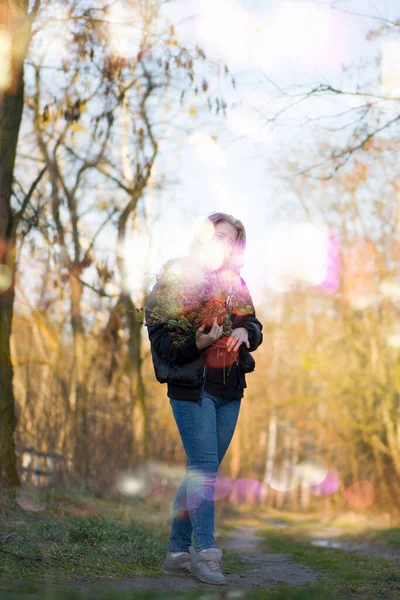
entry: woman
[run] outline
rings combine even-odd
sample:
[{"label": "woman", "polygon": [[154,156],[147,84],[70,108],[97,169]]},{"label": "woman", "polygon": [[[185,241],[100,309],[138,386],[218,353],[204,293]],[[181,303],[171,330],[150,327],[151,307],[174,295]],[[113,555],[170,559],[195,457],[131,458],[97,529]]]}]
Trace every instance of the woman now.
[{"label": "woman", "polygon": [[[154,367],[157,379],[168,384],[168,396],[187,458],[186,473],[175,498],[168,551],[162,569],[164,573],[194,573],[203,583],[222,584],[227,582],[221,571],[222,551],[216,547],[214,536],[214,489],[219,467],[233,436],[246,383],[245,373],[254,370],[254,360],[250,355],[262,342],[262,325],[256,317],[250,294],[240,273],[246,242],[244,224],[230,215],[215,212],[210,214],[193,242],[187,258],[171,262],[192,284],[197,281],[204,292],[204,282],[215,281],[220,295],[210,307],[233,307],[229,314],[231,334],[225,334],[218,315],[210,321],[184,337],[183,343],[176,345],[167,327],[161,322],[151,324],[151,317],[159,289],[159,282],[153,287],[146,309],[146,317]],[[235,310],[235,305],[246,306],[245,310]],[[193,533],[196,551],[190,546]],[[221,300],[221,289],[225,292]]]}]

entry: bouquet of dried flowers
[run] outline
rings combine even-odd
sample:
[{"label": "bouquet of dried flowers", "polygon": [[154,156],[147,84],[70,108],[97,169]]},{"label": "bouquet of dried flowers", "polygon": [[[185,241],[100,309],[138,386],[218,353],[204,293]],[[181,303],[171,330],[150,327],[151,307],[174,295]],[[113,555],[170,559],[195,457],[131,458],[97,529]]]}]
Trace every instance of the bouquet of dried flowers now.
[{"label": "bouquet of dried flowers", "polygon": [[236,281],[232,280],[232,275],[228,281],[220,277],[213,271],[202,269],[200,278],[197,271],[193,278],[193,269],[200,268],[189,260],[181,259],[174,259],[167,262],[161,275],[157,276],[158,284],[153,307],[147,309],[146,325],[161,323],[168,328],[174,344],[179,345],[184,342],[189,332],[196,332],[201,325],[205,325],[205,334],[210,330],[215,317],[217,317],[217,322],[223,329],[223,337],[228,338],[232,332],[232,320],[237,315],[251,314],[255,311],[250,298],[242,297],[239,275]]}]

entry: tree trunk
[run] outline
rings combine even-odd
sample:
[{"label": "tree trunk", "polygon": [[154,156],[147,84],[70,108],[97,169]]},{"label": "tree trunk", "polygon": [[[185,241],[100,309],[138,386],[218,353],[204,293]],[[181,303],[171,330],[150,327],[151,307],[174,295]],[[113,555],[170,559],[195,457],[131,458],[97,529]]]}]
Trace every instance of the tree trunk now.
[{"label": "tree trunk", "polygon": [[128,372],[131,384],[131,391],[132,437],[132,444],[130,462],[134,457],[146,460],[148,457],[148,414],[142,368],[142,351],[141,334],[142,328],[139,315],[136,310],[136,306],[128,293],[123,293],[122,298],[126,311],[129,334],[128,349]]},{"label": "tree trunk", "polygon": [[[24,101],[24,82],[22,64],[22,60],[20,65],[14,64],[13,78],[8,89],[0,97],[0,277],[0,434],[0,485],[10,487],[19,486],[19,480],[16,462],[14,435],[16,425],[15,404],[13,389],[13,370],[10,347],[14,298],[14,286],[16,271],[15,257],[16,251],[16,227],[15,216],[11,207],[12,186],[17,146]],[[0,15],[0,25],[10,26],[13,14],[8,12],[9,6],[5,5]],[[19,4],[26,14],[28,2],[24,2]]]},{"label": "tree trunk", "polygon": [[13,390],[13,368],[11,359],[10,342],[12,323],[14,292],[12,284],[9,290],[0,294],[0,487],[14,487],[19,485],[16,456],[15,452],[14,433],[16,425],[15,406],[15,402]]},{"label": "tree trunk", "polygon": [[76,405],[71,407],[72,413],[75,417],[75,428],[74,469],[79,476],[84,489],[87,489],[89,474],[89,448],[88,411],[87,363],[88,362],[86,337],[81,312],[82,284],[72,270],[70,274],[71,300],[71,321],[73,336],[73,370],[72,379],[73,397]]},{"label": "tree trunk", "polygon": [[[131,464],[136,459],[148,459],[148,414],[142,368],[143,359],[142,352],[141,320],[144,316],[137,308],[129,290],[127,286],[128,272],[124,250],[128,218],[132,213],[137,219],[136,206],[143,189],[139,189],[119,218],[118,231],[118,247],[123,250],[117,253],[117,263],[121,278],[121,301],[126,313],[126,321],[129,333],[128,346],[127,371],[130,382],[130,393],[132,426],[131,431],[131,450],[127,463]],[[143,307],[147,298],[143,297]],[[137,232],[137,223],[134,227],[134,231]]]}]

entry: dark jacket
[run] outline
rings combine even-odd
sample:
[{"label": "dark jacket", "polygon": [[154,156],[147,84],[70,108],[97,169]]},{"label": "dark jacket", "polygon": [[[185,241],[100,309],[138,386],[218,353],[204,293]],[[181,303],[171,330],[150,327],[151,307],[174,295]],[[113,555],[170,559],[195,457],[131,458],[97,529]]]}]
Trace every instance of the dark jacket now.
[{"label": "dark jacket", "polygon": [[[168,389],[167,394],[169,398],[191,400],[200,402],[202,392],[206,379],[207,366],[205,359],[206,349],[200,351],[195,344],[195,332],[188,333],[184,342],[178,346],[173,345],[171,337],[167,328],[161,324],[147,325],[151,348],[151,352],[156,379],[161,383],[168,383]],[[255,351],[263,340],[262,325],[254,313],[247,315],[234,317],[232,324],[233,329],[244,326],[247,330],[250,347],[249,351],[243,343],[240,347],[238,364],[239,376],[238,392],[242,393],[247,386],[244,373],[253,371],[256,363],[250,353]],[[149,310],[154,307],[158,284],[156,283],[151,292],[147,303],[145,315],[147,320],[149,316]],[[243,279],[241,279],[243,289],[251,300],[247,287]]]}]

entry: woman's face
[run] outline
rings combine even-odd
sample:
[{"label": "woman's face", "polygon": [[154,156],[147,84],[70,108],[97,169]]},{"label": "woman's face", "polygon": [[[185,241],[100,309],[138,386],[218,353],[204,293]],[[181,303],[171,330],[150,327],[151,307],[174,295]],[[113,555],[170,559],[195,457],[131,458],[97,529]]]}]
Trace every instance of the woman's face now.
[{"label": "woman's face", "polygon": [[227,266],[232,258],[238,236],[238,232],[236,228],[229,223],[225,222],[220,222],[214,226],[214,230],[213,241],[216,242],[222,246],[224,251],[224,261],[223,266]]}]

